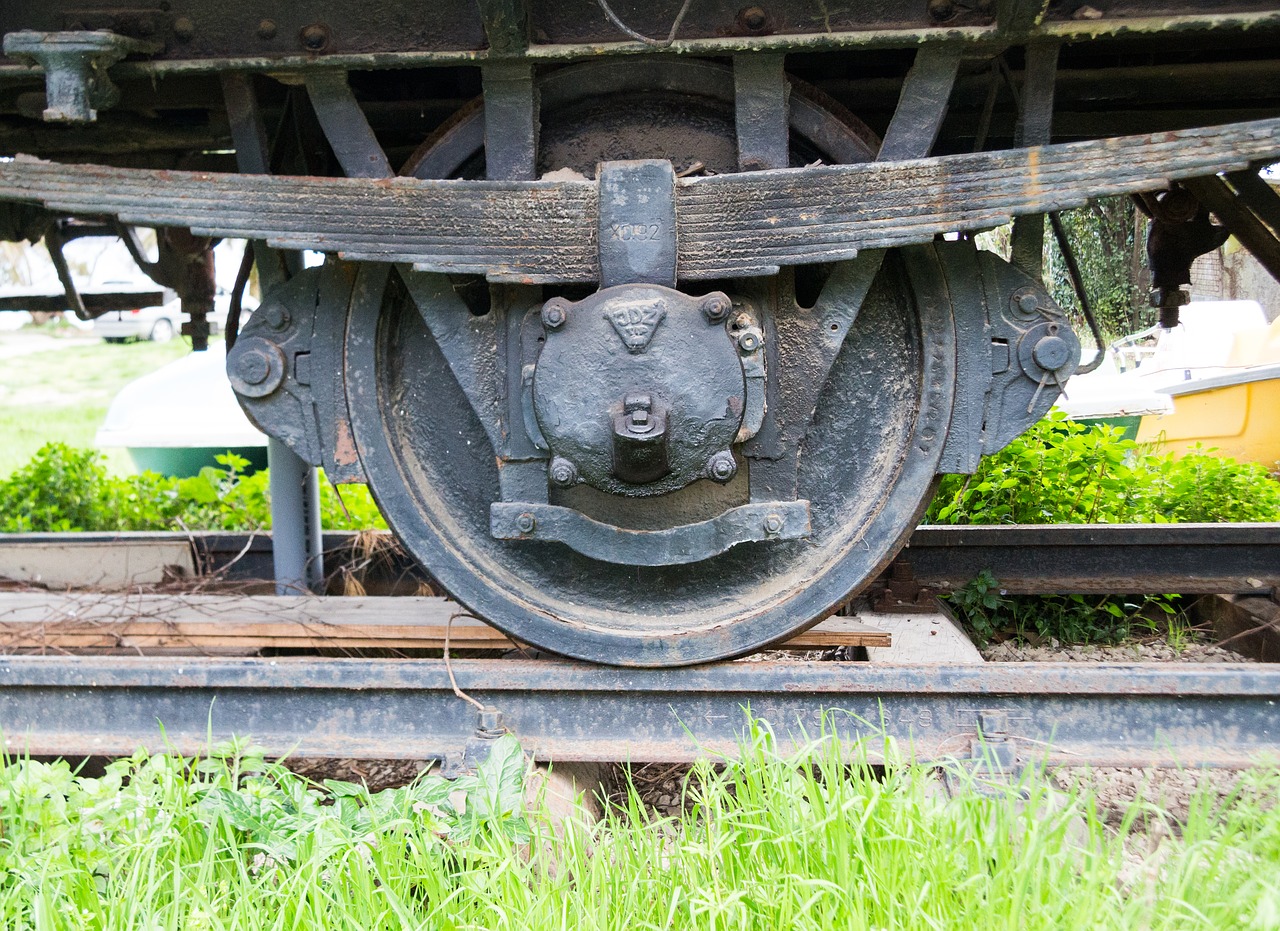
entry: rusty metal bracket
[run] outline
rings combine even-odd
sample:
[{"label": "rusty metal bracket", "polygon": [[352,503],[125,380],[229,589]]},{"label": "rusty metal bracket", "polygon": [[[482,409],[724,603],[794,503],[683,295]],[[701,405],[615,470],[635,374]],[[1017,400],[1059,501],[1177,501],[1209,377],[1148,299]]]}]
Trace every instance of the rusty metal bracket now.
[{"label": "rusty metal bracket", "polygon": [[671,162],[663,160],[607,161],[599,167],[599,227],[598,238],[600,285],[602,289],[616,285],[644,283],[674,288],[676,284],[678,247],[675,197],[676,179]]},{"label": "rusty metal bracket", "polygon": [[491,532],[496,539],[553,541],[566,544],[576,551],[593,558],[617,564],[643,566],[663,566],[703,561],[741,543],[803,539],[811,533],[809,501],[800,500],[755,503],[733,507],[711,519],[660,530],[633,530],[599,522],[571,508],[524,502],[499,502],[491,505]]},{"label": "rusty metal bracket", "polygon": [[118,102],[121,93],[108,75],[109,67],[130,54],[150,54],[162,50],[162,44],[130,38],[107,31],[34,32],[23,31],[6,34],[2,46],[6,55],[38,64],[45,71],[46,105],[42,115],[46,122],[86,123],[96,121],[98,110],[109,108]]}]

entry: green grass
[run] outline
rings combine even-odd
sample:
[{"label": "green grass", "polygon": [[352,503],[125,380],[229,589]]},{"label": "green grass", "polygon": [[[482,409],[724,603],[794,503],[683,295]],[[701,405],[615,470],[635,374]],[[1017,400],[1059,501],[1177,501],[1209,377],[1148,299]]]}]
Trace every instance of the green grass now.
[{"label": "green grass", "polygon": [[[0,459],[0,476],[5,476],[27,462],[46,441],[60,441],[75,447],[91,447],[112,398],[126,383],[190,352],[189,344],[179,338],[166,343],[106,344],[99,339],[89,343],[81,343],[0,359]],[[125,450],[111,450],[106,453],[108,469],[116,474],[129,474],[135,471]],[[4,334],[5,344],[51,333],[45,328],[28,328],[17,334]]]},{"label": "green grass", "polygon": [[598,825],[555,824],[541,807],[524,816],[518,807],[524,759],[509,738],[477,777],[451,785],[430,775],[411,787],[374,794],[343,782],[314,786],[250,753],[198,761],[143,755],[113,765],[104,779],[75,778],[68,768],[20,761],[0,772],[0,924],[9,929],[359,929],[764,929],[1076,929],[1274,929],[1280,926],[1280,771],[1268,768],[1249,775],[1249,788],[1222,802],[1207,794],[1195,797],[1186,824],[1163,840],[1158,857],[1134,831],[1153,810],[1137,805],[1116,831],[1103,823],[1088,795],[1056,796],[1036,780],[989,797],[972,792],[948,799],[926,770],[895,758],[882,774],[864,763],[848,767],[832,741],[820,741],[791,756],[777,753],[767,728],[758,725],[734,764],[696,769],[688,814],[677,820],[654,818],[633,792]]}]

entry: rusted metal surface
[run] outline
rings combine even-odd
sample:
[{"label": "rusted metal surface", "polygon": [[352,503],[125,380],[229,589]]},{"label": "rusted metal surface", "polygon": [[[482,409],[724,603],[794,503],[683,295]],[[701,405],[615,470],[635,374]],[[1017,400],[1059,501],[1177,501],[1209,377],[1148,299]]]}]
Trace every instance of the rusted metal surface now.
[{"label": "rusted metal surface", "polygon": [[[83,3],[12,4],[0,9],[0,31],[92,28],[163,43],[156,55],[115,66],[124,75],[223,70],[406,67],[474,61],[491,56],[523,55],[542,60],[569,60],[603,54],[620,55],[654,54],[655,46],[628,38],[591,0],[527,5],[527,20],[519,16],[524,5],[446,0],[433,6],[430,18],[407,0],[386,0],[358,6],[326,0],[300,8],[292,4],[234,2],[212,7],[187,0],[162,11],[119,8],[85,9]],[[1238,2],[1182,3],[1136,2],[1100,4],[1097,17],[1075,18],[1071,4],[1054,5],[1046,11],[1041,0],[1020,0],[981,7],[949,4],[862,2],[838,5],[794,1],[772,5],[759,16],[746,15],[740,2],[693,3],[674,40],[664,50],[674,54],[717,54],[768,49],[825,50],[914,47],[926,42],[948,42],[980,49],[1051,38],[1079,41],[1133,40],[1148,36],[1256,31],[1280,27],[1280,13],[1273,6]],[[680,4],[646,2],[626,12],[633,30],[651,36],[667,36]],[[13,64],[7,73],[21,76],[27,70]]]},{"label": "rusted metal surface", "polygon": [[909,564],[917,582],[945,591],[961,587],[983,570],[989,570],[1008,592],[1026,594],[1049,593],[1180,593],[1184,594],[1265,593],[1280,583],[1280,524],[1080,525],[984,527],[980,526],[918,527],[899,559]]},{"label": "rusted metal surface", "polygon": [[[679,179],[675,195],[681,223],[679,273],[682,279],[770,273],[782,265],[852,258],[859,250],[931,241],[936,234],[1002,224],[1012,217],[1085,203],[1090,197],[1158,189],[1171,180],[1242,169],[1255,160],[1280,157],[1280,118],[1214,128],[900,163],[836,166]],[[596,281],[596,184],[590,181],[458,182],[281,177],[137,170],[61,165],[22,159],[0,165],[0,198],[42,203],[64,213],[117,213],[125,222],[185,227],[207,234],[269,240],[280,247],[344,252],[388,262],[414,262],[424,269],[497,275],[531,281]]]},{"label": "rusted metal surface", "polygon": [[[679,671],[615,670],[554,661],[454,660],[457,685],[499,712],[530,753],[542,759],[672,761],[735,751],[746,727],[744,708],[770,722],[784,747],[827,730],[848,743],[869,736],[874,757],[887,735],[923,760],[962,756],[981,715],[1003,714],[1024,758],[1052,763],[1131,765],[1243,765],[1273,760],[1280,751],[1280,669],[1273,666],[990,664],[982,666],[899,667],[841,663],[730,663]],[[6,657],[0,660],[0,722],[8,752],[63,755],[131,753],[140,746],[194,753],[232,735],[251,736],[270,751],[303,757],[454,758],[478,727],[475,708],[454,696],[443,661],[412,661]]]}]

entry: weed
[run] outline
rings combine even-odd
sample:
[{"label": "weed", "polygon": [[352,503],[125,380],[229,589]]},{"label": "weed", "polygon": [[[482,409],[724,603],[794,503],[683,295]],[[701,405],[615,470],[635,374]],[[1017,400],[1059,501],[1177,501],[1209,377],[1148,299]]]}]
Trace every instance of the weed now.
[{"label": "weed", "polygon": [[1138,631],[1149,633],[1164,631],[1174,649],[1185,649],[1192,635],[1179,595],[1114,596],[1056,595],[1011,595],[1000,589],[998,579],[984,569],[973,581],[943,597],[979,643],[1013,638],[1033,642],[1055,641],[1074,644],[1117,643],[1130,639]]}]

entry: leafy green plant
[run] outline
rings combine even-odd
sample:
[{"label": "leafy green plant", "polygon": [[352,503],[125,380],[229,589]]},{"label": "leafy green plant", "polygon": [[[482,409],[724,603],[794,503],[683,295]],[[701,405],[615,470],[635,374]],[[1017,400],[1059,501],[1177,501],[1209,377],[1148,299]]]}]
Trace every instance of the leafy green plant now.
[{"label": "leafy green plant", "polygon": [[1189,627],[1178,595],[1115,596],[1053,595],[1011,595],[1000,588],[998,580],[987,570],[982,570],[974,580],[943,597],[958,618],[980,643],[1013,638],[1034,642],[1055,641],[1072,644],[1117,643],[1131,638],[1137,629],[1147,633],[1163,631],[1176,648],[1185,648],[1189,637]]},{"label": "leafy green plant", "polygon": [[[91,450],[77,450],[58,442],[44,445],[31,461],[0,482],[0,532],[73,531],[208,530],[240,531],[270,529],[269,475],[265,472],[244,474],[249,462],[230,453],[217,457],[218,467],[204,467],[196,477],[171,478],[148,472],[137,476],[119,477],[108,475],[99,454]],[[321,478],[321,508],[323,525],[329,529],[386,529],[383,520],[366,486],[347,486],[340,494]]]},{"label": "leafy green plant", "polygon": [[995,524],[1268,521],[1280,521],[1280,484],[1259,463],[1243,463],[1197,451],[1179,457],[1158,453],[1123,438],[1120,430],[1103,425],[1083,425],[1056,411],[999,452],[983,459],[976,474],[945,476],[928,510],[924,522],[939,524]]}]

